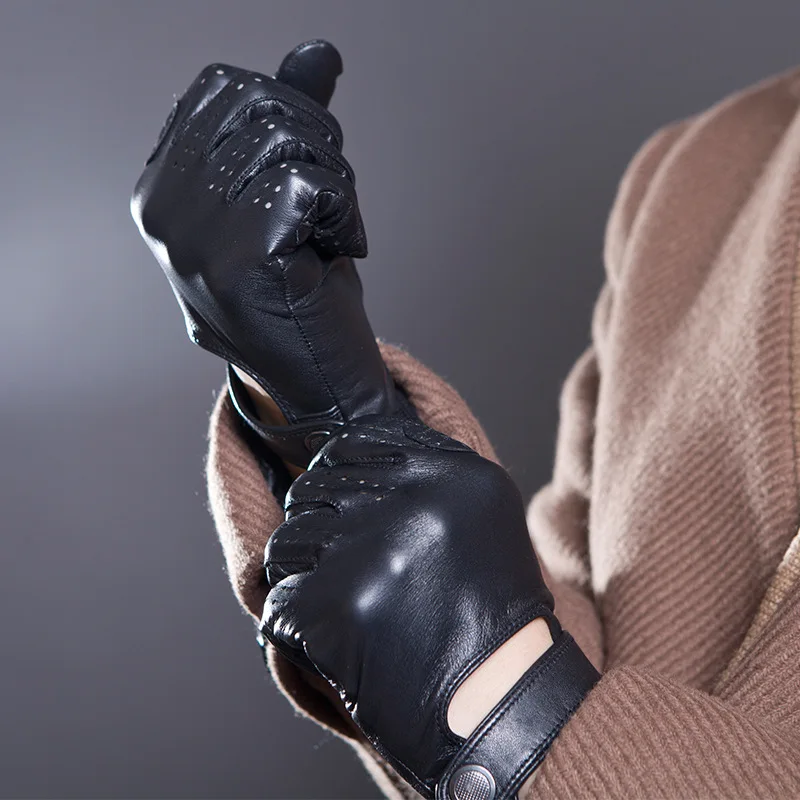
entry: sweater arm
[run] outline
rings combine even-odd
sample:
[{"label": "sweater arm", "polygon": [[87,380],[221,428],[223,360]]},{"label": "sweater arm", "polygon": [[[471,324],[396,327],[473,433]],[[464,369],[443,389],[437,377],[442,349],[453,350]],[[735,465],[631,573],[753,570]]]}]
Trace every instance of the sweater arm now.
[{"label": "sweater arm", "polygon": [[800,647],[800,581],[790,574],[797,564],[796,552],[788,551],[784,570],[779,569],[765,597],[764,610],[741,652],[710,692],[698,690],[634,665],[617,666],[607,671],[557,737],[523,800],[555,800],[559,798],[625,798],[631,800],[718,797],[761,800],[796,797],[800,791],[800,673],[795,655]]},{"label": "sweater arm", "polygon": [[746,798],[780,798],[796,796],[800,780],[800,750],[795,732],[757,714],[748,713],[714,696],[679,684],[642,669],[619,667],[608,671],[559,734],[534,779],[533,785],[524,800],[546,800],[569,797],[599,797],[636,799],[725,797]]}]

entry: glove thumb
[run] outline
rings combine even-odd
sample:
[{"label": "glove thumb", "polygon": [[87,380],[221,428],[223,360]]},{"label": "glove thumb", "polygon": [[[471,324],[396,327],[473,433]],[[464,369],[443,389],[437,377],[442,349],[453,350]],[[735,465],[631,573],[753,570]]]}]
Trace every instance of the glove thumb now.
[{"label": "glove thumb", "polygon": [[320,38],[300,44],[285,57],[274,77],[304,93],[326,108],[335,90],[336,79],[343,71],[342,59],[337,49],[330,43]]}]

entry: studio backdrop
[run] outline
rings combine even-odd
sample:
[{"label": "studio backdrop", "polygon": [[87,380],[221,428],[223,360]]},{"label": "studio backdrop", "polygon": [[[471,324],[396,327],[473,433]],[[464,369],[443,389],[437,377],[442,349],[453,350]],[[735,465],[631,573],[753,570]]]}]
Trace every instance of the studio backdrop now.
[{"label": "studio backdrop", "polygon": [[326,37],[341,50],[345,66],[331,107],[344,129],[344,151],[354,168],[371,253],[361,265],[368,312],[378,335],[407,349],[457,386],[477,414],[526,497],[546,480],[551,469],[560,382],[588,339],[592,304],[603,277],[602,246],[606,217],[624,166],[647,135],[666,122],[699,111],[728,92],[800,62],[800,10],[794,0],[509,2],[188,0],[0,0],[0,436],[2,527],[0,553],[0,796],[11,798],[375,798],[378,792],[348,748],[293,712],[265,674],[253,629],[231,594],[207,505],[203,472],[209,411],[224,379],[223,363],[188,342],[170,287],[133,226],[128,207],[130,192],[171,104],[204,65],[218,61],[272,73],[288,50],[307,38]]}]

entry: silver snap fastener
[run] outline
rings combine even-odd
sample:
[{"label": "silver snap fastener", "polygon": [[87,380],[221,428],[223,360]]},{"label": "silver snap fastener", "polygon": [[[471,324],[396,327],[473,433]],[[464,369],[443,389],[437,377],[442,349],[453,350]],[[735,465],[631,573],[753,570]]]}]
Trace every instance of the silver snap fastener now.
[{"label": "silver snap fastener", "polygon": [[493,800],[496,792],[496,783],[491,773],[483,767],[476,765],[465,765],[456,770],[448,781],[447,793],[450,800]]}]

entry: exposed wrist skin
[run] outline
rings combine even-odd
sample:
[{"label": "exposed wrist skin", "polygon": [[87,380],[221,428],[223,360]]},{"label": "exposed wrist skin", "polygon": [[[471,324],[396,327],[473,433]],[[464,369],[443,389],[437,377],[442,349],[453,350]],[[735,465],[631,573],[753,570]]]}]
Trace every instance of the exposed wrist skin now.
[{"label": "exposed wrist skin", "polygon": [[453,732],[465,738],[469,737],[479,725],[521,677],[552,644],[553,640],[546,620],[539,618],[529,623],[513,635],[468,676],[459,687],[449,704],[447,722]]},{"label": "exposed wrist skin", "polygon": [[231,365],[235,374],[244,385],[251,399],[260,419],[268,425],[286,425],[287,421],[274,400],[251,376],[235,365]]}]

